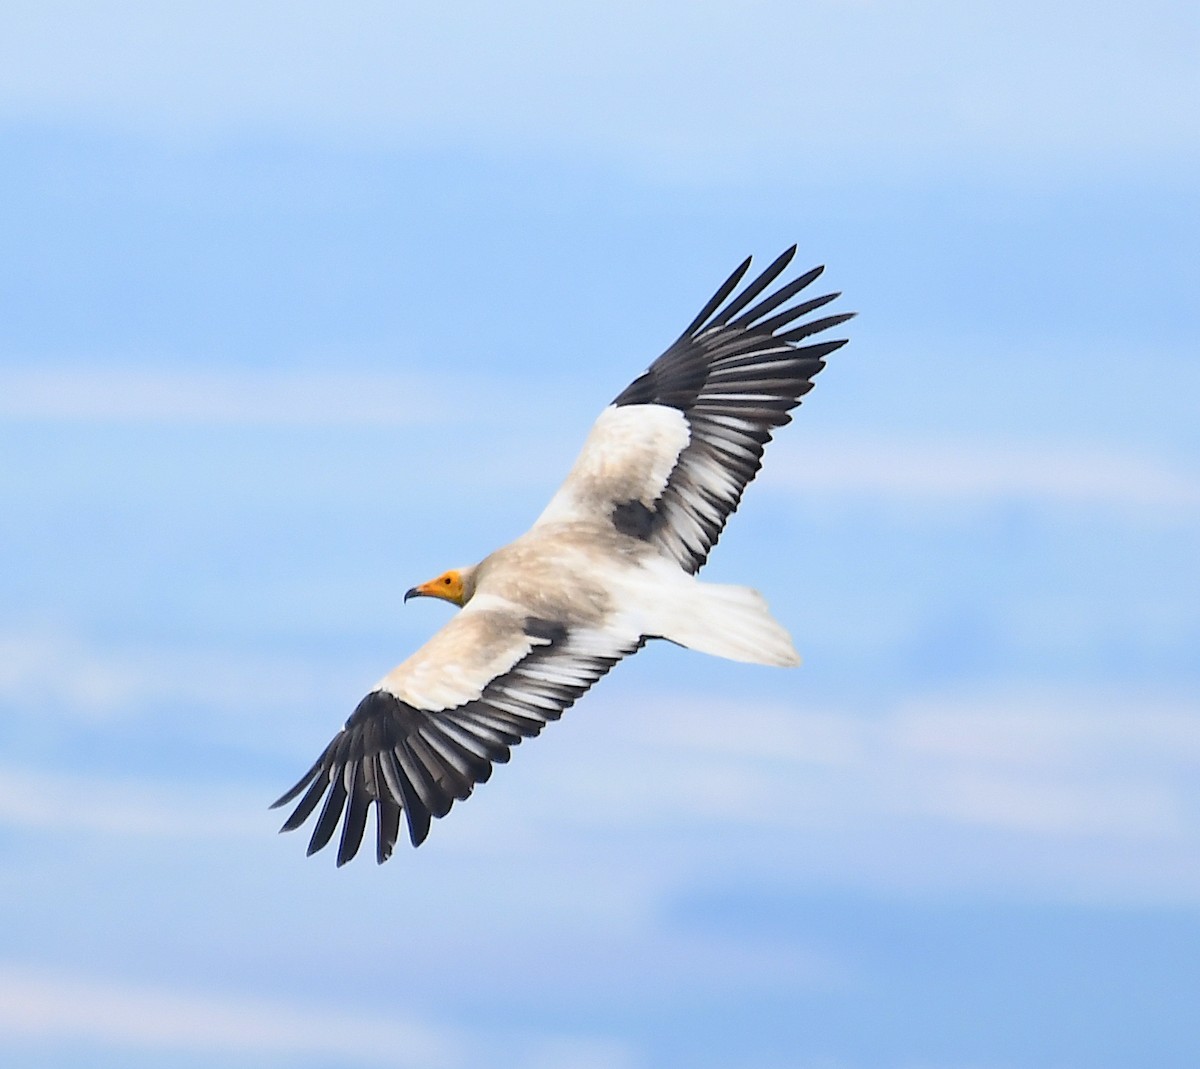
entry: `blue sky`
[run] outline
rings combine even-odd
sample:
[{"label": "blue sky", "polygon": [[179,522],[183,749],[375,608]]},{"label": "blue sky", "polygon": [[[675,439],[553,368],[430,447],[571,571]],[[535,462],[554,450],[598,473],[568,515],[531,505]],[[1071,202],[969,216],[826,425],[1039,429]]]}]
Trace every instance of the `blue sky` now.
[{"label": "blue sky", "polygon": [[[0,1056],[30,1067],[354,1066],[531,1069],[1116,1069],[1196,1065],[1200,946],[1200,211],[1200,18],[1193,4],[829,3],[703,7],[674,3],[456,5],[452,14],[367,3],[7,3],[0,17],[0,902]],[[664,348],[742,256],[769,258],[794,241],[861,316],[767,461],[704,574],[762,588],[806,659],[797,672],[757,669],[654,646],[623,665],[410,852],[336,870],[264,808],[311,762],[365,690],[446,618],[444,605],[399,603],[405,588],[513,538],[540,512],[600,408]]]}]

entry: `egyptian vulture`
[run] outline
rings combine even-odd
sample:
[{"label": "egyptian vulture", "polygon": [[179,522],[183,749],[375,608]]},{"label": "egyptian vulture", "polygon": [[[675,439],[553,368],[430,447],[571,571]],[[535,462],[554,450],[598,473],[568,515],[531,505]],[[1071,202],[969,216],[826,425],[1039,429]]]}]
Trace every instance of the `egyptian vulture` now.
[{"label": "egyptian vulture", "polygon": [[766,294],[794,258],[795,245],[731,298],[752,263],[749,257],[726,280],[674,343],[601,413],[564,483],[528,532],[473,566],[451,570],[405,593],[447,600],[462,609],[428,643],[384,677],[361,702],[309,771],[274,806],[299,801],[281,830],[295,830],[323,803],[308,848],[309,855],[326,846],[341,822],[338,866],[357,854],[374,804],[378,863],[391,856],[403,813],[413,846],[425,841],[432,818],[443,816],[510,757],[511,748],[555,720],[615,664],[654,637],[733,660],[780,666],[799,664],[791,639],[756,591],[740,586],[703,583],[695,577],[760,466],[765,444],[807,391],[829,355],[846,340],[805,341],[852,318],[844,313],[798,321],[840,296],[836,293],[788,304],[824,270],[819,266]]}]

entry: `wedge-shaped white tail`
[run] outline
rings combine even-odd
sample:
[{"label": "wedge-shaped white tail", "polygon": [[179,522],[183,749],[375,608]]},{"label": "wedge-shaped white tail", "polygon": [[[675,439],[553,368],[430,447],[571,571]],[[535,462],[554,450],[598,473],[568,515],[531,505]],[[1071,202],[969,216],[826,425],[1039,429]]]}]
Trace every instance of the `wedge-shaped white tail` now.
[{"label": "wedge-shaped white tail", "polygon": [[678,579],[657,603],[650,632],[693,650],[737,661],[781,667],[798,666],[801,660],[786,629],[772,616],[765,600],[759,592],[746,586],[705,583],[677,571]]}]

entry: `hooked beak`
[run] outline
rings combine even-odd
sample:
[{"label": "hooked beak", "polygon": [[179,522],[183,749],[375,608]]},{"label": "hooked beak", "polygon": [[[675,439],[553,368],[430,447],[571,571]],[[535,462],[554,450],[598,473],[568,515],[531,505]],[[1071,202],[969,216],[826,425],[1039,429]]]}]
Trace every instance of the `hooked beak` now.
[{"label": "hooked beak", "polygon": [[451,570],[440,575],[436,578],[420,584],[408,590],[404,596],[404,602],[414,597],[430,597],[448,601],[460,607],[464,604],[464,586],[461,574],[458,570]]}]

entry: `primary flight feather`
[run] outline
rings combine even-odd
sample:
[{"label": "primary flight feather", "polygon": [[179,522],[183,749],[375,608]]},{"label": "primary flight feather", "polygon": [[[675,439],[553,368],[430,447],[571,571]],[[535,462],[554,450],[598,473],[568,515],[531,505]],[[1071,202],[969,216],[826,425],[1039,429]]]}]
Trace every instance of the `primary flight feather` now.
[{"label": "primary flight feather", "polygon": [[621,659],[654,637],[734,660],[783,666],[800,663],[790,638],[756,590],[701,582],[695,577],[761,464],[764,447],[843,340],[804,341],[851,318],[849,313],[800,320],[840,296],[835,293],[789,304],[823,272],[819,266],[765,295],[796,254],[794,245],[734,296],[752,261],[746,258],[672,345],[601,413],[562,487],[527,533],[470,568],[451,570],[406,592],[449,600],[462,610],[423,647],[384,677],[362,701],[313,766],[274,806],[300,799],[281,830],[296,830],[321,806],[307,853],[326,847],[341,823],[337,863],[343,864],[358,853],[372,804],[375,808],[377,861],[390,857],[404,816],[413,846],[425,840],[432,822],[473,791],[523,738],[536,735]]}]

